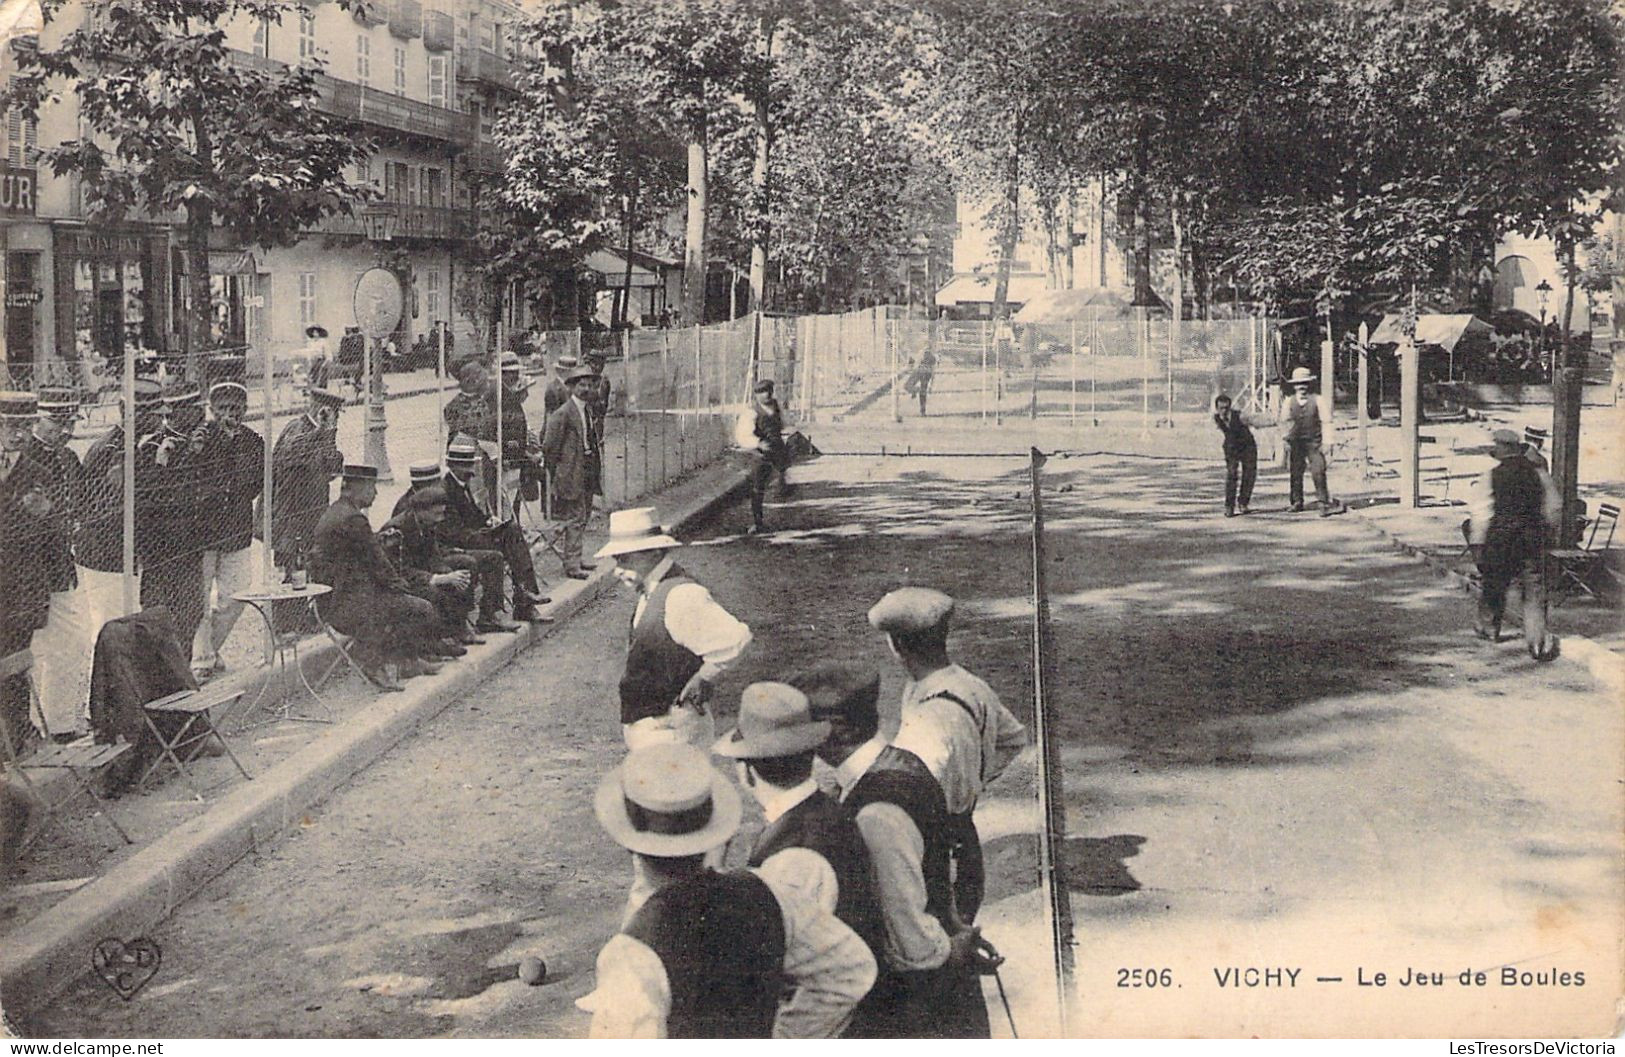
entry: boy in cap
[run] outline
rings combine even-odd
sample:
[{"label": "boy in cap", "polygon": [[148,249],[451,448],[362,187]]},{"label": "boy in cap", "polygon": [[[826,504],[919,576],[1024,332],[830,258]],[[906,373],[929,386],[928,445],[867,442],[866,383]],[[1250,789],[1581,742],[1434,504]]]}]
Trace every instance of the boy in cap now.
[{"label": "boy in cap", "polygon": [[919,587],[905,587],[885,595],[868,613],[869,622],[886,636],[892,653],[909,677],[902,696],[901,724],[894,744],[917,755],[941,784],[954,834],[955,888],[958,908],[966,921],[974,921],[982,899],[984,884],[982,854],[973,814],[980,793],[1027,744],[1027,732],[986,682],[949,660],[947,641],[954,600],[943,592]]},{"label": "boy in cap", "polygon": [[988,1038],[991,1031],[977,975],[995,970],[1001,961],[977,930],[965,924],[957,910],[950,875],[950,847],[955,838],[940,786],[917,755],[887,743],[879,730],[879,676],[874,670],[827,662],[793,676],[789,682],[807,695],[812,715],[827,720],[831,729],[817,755],[834,768],[842,805],[853,813],[872,865],[875,890],[882,916],[884,935],[876,954],[882,971],[851,1029],[853,1037],[930,1038]]},{"label": "boy in cap", "polygon": [[199,506],[210,514],[203,522],[202,578],[205,601],[213,591],[215,604],[196,629],[192,644],[191,666],[199,680],[225,669],[218,652],[232,631],[245,605],[235,597],[249,589],[254,578],[250,553],[254,524],[254,508],[263,488],[264,441],[257,432],[244,426],[248,397],[247,388],[235,381],[221,381],[211,386],[208,397],[213,418],[201,430],[197,458]]},{"label": "boy in cap", "polygon": [[601,449],[610,404],[611,390],[611,383],[603,373],[606,362],[605,353],[595,349],[584,353],[585,367],[594,375],[586,398],[596,436],[596,440]]},{"label": "boy in cap", "polygon": [[879,960],[883,950],[884,927],[880,905],[875,898],[869,855],[851,812],[819,789],[812,776],[815,750],[821,749],[831,730],[829,722],[813,718],[807,696],[795,687],[774,681],[748,685],[741,695],[738,726],[711,746],[715,754],[737,761],[737,777],[761,805],[767,823],[751,851],[749,865],[802,890],[854,930]]},{"label": "boy in cap", "polygon": [[340,632],[353,636],[358,661],[374,683],[384,690],[400,690],[399,677],[438,673],[439,665],[426,659],[438,638],[438,617],[432,604],[412,594],[407,583],[384,555],[364,513],[376,499],[378,470],[371,465],[353,464],[343,466],[340,495],[319,519],[315,529],[309,569],[314,579],[332,586],[332,594],[318,603],[325,620]]},{"label": "boy in cap", "polygon": [[86,727],[91,655],[88,609],[78,579],[72,547],[72,537],[83,486],[81,460],[68,444],[80,415],[77,394],[69,387],[46,387],[38,397],[38,416],[31,435],[25,439],[22,458],[37,465],[52,509],[52,527],[41,555],[50,592],[45,624],[34,633],[30,647],[34,659],[33,676],[45,727],[58,736],[70,736]]},{"label": "boy in cap", "polygon": [[593,496],[601,494],[601,450],[589,403],[596,377],[591,371],[577,367],[568,375],[567,382],[571,392],[570,399],[546,420],[541,450],[549,473],[554,516],[564,522],[560,551],[566,575],[577,580],[590,576],[589,567],[581,558],[584,533],[591,515]]},{"label": "boy in cap", "polygon": [[774,383],[764,379],[756,383],[753,389],[754,434],[756,441],[750,475],[750,502],[753,525],[749,533],[758,534],[766,531],[763,509],[767,488],[775,472],[779,475],[781,495],[788,494],[790,488],[786,475],[790,460],[783,435],[784,422],[782,409],[774,396]]},{"label": "boy in cap", "polygon": [[1561,510],[1561,498],[1551,478],[1527,460],[1524,445],[1517,434],[1509,430],[1496,430],[1492,435],[1492,454],[1499,464],[1479,481],[1470,504],[1469,543],[1483,580],[1476,610],[1475,634],[1488,641],[1498,642],[1509,590],[1514,581],[1521,581],[1523,629],[1528,650],[1536,661],[1551,661],[1559,655],[1558,638],[1547,634],[1543,577],[1546,545]]},{"label": "boy in cap", "polygon": [[619,686],[623,735],[630,749],[655,741],[684,741],[698,748],[709,746],[716,736],[707,704],[715,678],[738,658],[752,640],[750,629],[720,606],[705,587],[691,578],[674,560],[670,552],[681,545],[657,523],[654,508],[637,508],[610,514],[610,540],[596,553],[599,558],[615,558],[618,578],[636,590],[639,597],[629,627],[625,666]]},{"label": "boy in cap", "polygon": [[642,870],[657,881],[654,891],[598,955],[592,1038],[836,1038],[845,1028],[876,975],[874,957],[854,932],[812,899],[764,871],[714,871],[705,867],[705,856],[723,846],[738,828],[741,812],[738,793],[689,745],[661,744],[634,751],[602,781],[595,797],[595,814],[607,834],[636,857]]}]

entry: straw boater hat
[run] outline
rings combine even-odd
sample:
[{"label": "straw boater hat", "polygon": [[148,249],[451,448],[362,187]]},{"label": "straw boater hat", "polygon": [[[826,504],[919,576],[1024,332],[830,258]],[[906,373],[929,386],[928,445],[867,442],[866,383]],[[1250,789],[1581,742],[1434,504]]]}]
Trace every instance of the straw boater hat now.
[{"label": "straw boater hat", "polygon": [[635,750],[603,779],[596,792],[594,807],[596,818],[612,839],[632,852],[653,857],[672,858],[703,854],[727,842],[738,828],[741,816],[740,797],[727,779],[711,767],[700,751],[686,744],[662,743]]},{"label": "straw boater hat", "polygon": [[76,391],[69,387],[46,387],[41,390],[37,402],[38,413],[40,417],[63,418],[77,415],[80,406],[80,402]]},{"label": "straw boater hat", "polygon": [[410,466],[409,471],[410,481],[413,487],[440,481],[442,475],[439,463],[418,463]]},{"label": "straw boater hat", "polygon": [[931,629],[946,621],[954,610],[954,601],[949,595],[933,589],[918,587],[904,587],[888,593],[868,611],[868,619],[872,626],[883,632],[911,633]]},{"label": "straw boater hat", "polygon": [[1491,455],[1498,460],[1505,460],[1521,456],[1525,453],[1525,447],[1518,434],[1510,430],[1500,429],[1492,433],[1492,448]]},{"label": "straw boater hat", "polygon": [[810,751],[822,745],[832,729],[828,722],[813,718],[808,697],[800,690],[783,682],[764,682],[750,685],[742,693],[737,727],[714,744],[711,751],[724,757],[749,760],[787,756]]},{"label": "straw boater hat", "polygon": [[602,558],[648,550],[674,548],[682,545],[672,537],[658,523],[655,508],[634,508],[610,513],[610,539],[596,552],[595,557]]},{"label": "straw boater hat", "polygon": [[248,391],[244,385],[231,381],[220,381],[209,388],[209,398],[211,402],[230,397],[236,397],[246,402],[248,395]]},{"label": "straw boater hat", "polygon": [[554,365],[554,369],[562,374],[566,374],[572,370],[579,366],[579,361],[575,356],[567,355],[563,355],[556,359]]},{"label": "straw boater hat", "polygon": [[1317,376],[1306,367],[1296,367],[1292,371],[1287,383],[1289,385],[1295,385],[1312,383],[1317,380]]},{"label": "straw boater hat", "polygon": [[480,450],[475,444],[468,442],[455,442],[448,447],[446,459],[448,463],[473,463],[478,461]]},{"label": "straw boater hat", "polygon": [[1524,441],[1537,449],[1541,449],[1549,437],[1548,430],[1530,425],[1524,428]]},{"label": "straw boater hat", "polygon": [[509,351],[503,354],[500,363],[501,368],[504,372],[509,371],[516,371],[520,370],[522,366],[522,362],[518,355],[513,351]]},{"label": "straw boater hat", "polygon": [[10,420],[35,419],[38,414],[38,400],[32,392],[22,391],[0,391],[0,420]]},{"label": "straw boater hat", "polygon": [[346,479],[378,481],[379,477],[379,469],[375,465],[355,463],[348,463],[343,466],[342,477]]}]

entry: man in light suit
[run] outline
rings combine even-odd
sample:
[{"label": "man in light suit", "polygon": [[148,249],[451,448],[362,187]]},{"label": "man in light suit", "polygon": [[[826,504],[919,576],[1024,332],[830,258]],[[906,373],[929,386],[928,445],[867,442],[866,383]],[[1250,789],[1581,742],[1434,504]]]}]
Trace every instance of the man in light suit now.
[{"label": "man in light suit", "polygon": [[578,368],[565,379],[571,396],[547,421],[542,442],[543,456],[551,477],[554,512],[565,524],[561,553],[566,575],[576,579],[587,579],[590,567],[582,559],[583,538],[592,507],[593,496],[598,493],[600,454],[589,405],[598,377],[590,370]]}]

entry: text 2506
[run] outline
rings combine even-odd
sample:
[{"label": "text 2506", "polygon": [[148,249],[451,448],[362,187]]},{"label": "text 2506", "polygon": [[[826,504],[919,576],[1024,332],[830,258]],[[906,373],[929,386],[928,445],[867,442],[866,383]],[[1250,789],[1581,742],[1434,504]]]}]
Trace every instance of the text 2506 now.
[{"label": "text 2506", "polygon": [[1170,968],[1118,968],[1117,986],[1121,988],[1168,988],[1174,986]]}]

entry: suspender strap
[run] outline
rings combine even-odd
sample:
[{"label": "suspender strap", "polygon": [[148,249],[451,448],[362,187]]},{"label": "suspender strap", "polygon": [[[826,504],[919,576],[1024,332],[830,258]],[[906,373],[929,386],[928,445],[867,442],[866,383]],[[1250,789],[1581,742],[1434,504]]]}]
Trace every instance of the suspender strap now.
[{"label": "suspender strap", "polygon": [[983,749],[985,742],[985,734],[984,717],[979,716],[969,703],[951,691],[939,690],[921,701],[922,705],[926,701],[938,699],[946,699],[959,706],[972,721],[977,730],[978,736],[979,766],[978,770],[979,780],[985,784],[988,780],[985,770],[986,761]]}]

